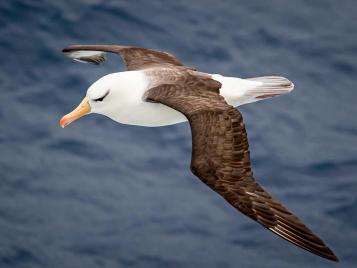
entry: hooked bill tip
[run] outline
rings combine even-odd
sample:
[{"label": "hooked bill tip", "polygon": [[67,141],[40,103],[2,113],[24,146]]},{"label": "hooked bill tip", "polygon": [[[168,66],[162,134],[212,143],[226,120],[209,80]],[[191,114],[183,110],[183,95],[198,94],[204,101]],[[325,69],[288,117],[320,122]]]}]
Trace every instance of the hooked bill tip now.
[{"label": "hooked bill tip", "polygon": [[66,127],[70,122],[69,121],[66,117],[67,116],[64,116],[60,119],[59,124],[61,127],[62,128]]}]

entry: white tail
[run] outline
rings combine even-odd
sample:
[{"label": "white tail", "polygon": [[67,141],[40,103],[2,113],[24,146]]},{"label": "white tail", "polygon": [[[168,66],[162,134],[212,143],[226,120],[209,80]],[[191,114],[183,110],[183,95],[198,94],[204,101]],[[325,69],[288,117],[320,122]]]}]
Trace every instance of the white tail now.
[{"label": "white tail", "polygon": [[259,77],[244,79],[232,77],[226,77],[219,75],[214,74],[212,78],[220,82],[222,86],[220,90],[220,94],[224,97],[228,103],[235,106],[239,106],[245,104],[269,98],[291,92],[294,88],[294,84],[286,78],[277,76],[269,76]]},{"label": "white tail", "polygon": [[294,85],[291,81],[286,78],[277,76],[265,76],[263,77],[248,78],[247,80],[253,81],[257,81],[262,83],[261,85],[252,90],[251,90],[253,95],[254,94],[256,99],[262,99],[271,97],[291,92],[293,90],[294,86]]}]

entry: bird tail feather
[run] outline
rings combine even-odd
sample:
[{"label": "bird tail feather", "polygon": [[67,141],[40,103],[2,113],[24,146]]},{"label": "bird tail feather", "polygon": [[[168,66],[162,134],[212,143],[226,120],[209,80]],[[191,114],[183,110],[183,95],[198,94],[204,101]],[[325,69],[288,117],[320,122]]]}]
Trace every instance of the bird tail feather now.
[{"label": "bird tail feather", "polygon": [[250,89],[245,92],[244,96],[256,101],[281,95],[290,92],[294,89],[294,85],[291,81],[284,77],[276,76],[264,76],[262,77],[258,77],[250,78],[246,79],[250,81],[260,82],[260,85]]}]

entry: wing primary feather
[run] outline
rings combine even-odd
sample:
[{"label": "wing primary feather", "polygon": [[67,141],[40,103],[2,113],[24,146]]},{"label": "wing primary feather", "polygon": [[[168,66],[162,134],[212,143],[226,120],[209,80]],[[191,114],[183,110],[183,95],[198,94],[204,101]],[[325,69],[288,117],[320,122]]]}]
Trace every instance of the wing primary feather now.
[{"label": "wing primary feather", "polygon": [[78,51],[72,51],[64,52],[64,53],[67,57],[71,58],[76,61],[84,63],[89,63],[93,64],[98,65],[106,61],[106,52],[100,51],[80,50]]}]

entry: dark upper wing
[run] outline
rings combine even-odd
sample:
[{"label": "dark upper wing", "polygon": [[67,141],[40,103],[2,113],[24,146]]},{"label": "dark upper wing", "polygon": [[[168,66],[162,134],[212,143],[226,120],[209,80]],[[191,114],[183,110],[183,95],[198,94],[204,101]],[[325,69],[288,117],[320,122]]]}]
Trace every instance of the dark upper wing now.
[{"label": "dark upper wing", "polygon": [[191,168],[192,172],[211,188],[227,200],[232,206],[278,235],[298,246],[320,256],[334,261],[338,260],[334,253],[294,215],[277,201],[257,183],[253,176],[251,168],[248,145],[247,135],[240,112],[227,104],[223,98],[217,93],[216,89],[208,88],[201,84],[199,88],[175,84],[176,85],[167,84],[150,89],[147,94],[147,100],[161,103],[181,112],[188,118],[192,133],[192,153]]},{"label": "dark upper wing", "polygon": [[112,45],[72,45],[64,48],[63,51],[67,56],[75,60],[83,62],[95,64],[99,64],[105,61],[105,56],[106,52],[116,53],[122,57],[126,65],[128,70],[134,70],[146,68],[154,65],[161,64],[159,65],[166,64],[177,66],[182,66],[182,63],[174,56],[168,53],[154,50],[135,47],[128,46]]}]

